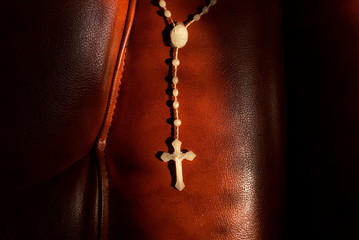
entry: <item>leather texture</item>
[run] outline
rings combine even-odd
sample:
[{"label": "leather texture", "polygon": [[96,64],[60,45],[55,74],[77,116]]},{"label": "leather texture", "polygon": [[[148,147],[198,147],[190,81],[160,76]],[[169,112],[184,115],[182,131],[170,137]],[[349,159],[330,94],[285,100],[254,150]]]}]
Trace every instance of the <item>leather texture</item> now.
[{"label": "leather texture", "polygon": [[14,0],[2,2],[2,31],[5,37],[1,56],[3,85],[0,90],[1,117],[0,134],[1,167],[0,182],[2,190],[0,196],[2,221],[0,225],[1,239],[106,239],[107,201],[104,186],[106,176],[104,170],[95,154],[94,147],[104,120],[116,67],[117,60],[127,17],[129,2],[105,0],[73,1],[66,0],[58,1],[37,0],[31,1]]},{"label": "leather texture", "polygon": [[[159,161],[157,152],[169,150],[171,131],[168,89],[169,55],[170,48],[164,45],[162,34],[166,26],[156,7],[148,1],[138,1],[133,27],[129,41],[118,100],[105,151],[109,176],[109,239],[227,239],[281,239],[283,215],[283,111],[282,90],[283,82],[281,30],[281,1],[239,1],[231,0],[221,2],[199,21],[189,28],[189,42],[179,53],[179,87],[180,117],[183,121],[180,136],[184,148],[195,152],[197,156],[193,162],[183,161],[184,177],[186,187],[181,193],[171,186],[173,165]],[[195,13],[202,1],[184,1],[176,0],[167,2],[175,20],[185,20],[190,12]]]},{"label": "leather texture", "polygon": [[[193,162],[183,161],[185,188],[181,193],[174,188],[174,165],[159,160],[160,154],[171,150],[170,70],[170,50],[167,37],[168,29],[156,1],[116,0],[14,0],[1,2],[2,49],[1,60],[2,86],[0,90],[0,150],[1,154],[0,195],[0,239],[73,240],[139,239],[154,240],[254,239],[258,240],[303,239],[358,239],[358,161],[358,104],[359,8],[357,1],[312,0],[222,0],[189,29],[189,42],[179,53],[179,94],[181,126],[180,138],[184,148],[195,152],[197,156]],[[184,20],[206,1],[167,0],[175,20]]]}]

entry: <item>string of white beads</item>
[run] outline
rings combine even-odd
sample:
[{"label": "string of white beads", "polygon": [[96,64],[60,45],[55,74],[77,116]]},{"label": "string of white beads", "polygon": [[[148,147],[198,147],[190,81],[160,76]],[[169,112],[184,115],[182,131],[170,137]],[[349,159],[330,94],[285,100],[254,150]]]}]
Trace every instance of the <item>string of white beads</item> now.
[{"label": "string of white beads", "polygon": [[[189,22],[186,26],[187,27],[193,23],[193,21],[199,21],[201,17],[201,15],[208,13],[211,6],[214,6],[217,2],[217,0],[210,0],[209,4],[208,5],[203,7],[201,13],[197,14],[196,13],[193,17],[193,20]],[[167,4],[165,0],[159,0],[159,5],[164,11],[164,15],[168,18],[170,18],[172,23],[175,25],[175,23],[171,17],[172,17],[172,13],[166,8]]]},{"label": "string of white beads", "polygon": [[175,116],[174,125],[176,128],[176,137],[178,140],[179,136],[179,126],[181,125],[181,121],[179,118],[179,113],[178,111],[179,107],[179,103],[177,97],[179,93],[178,88],[177,90],[177,85],[179,81],[179,79],[177,76],[177,70],[180,63],[179,59],[178,58],[178,49],[180,48],[176,48],[175,55],[173,60],[172,63],[174,70],[174,76],[172,80],[174,86],[173,87],[173,91],[172,93],[174,97],[174,101],[172,105],[174,110]]},{"label": "string of white beads", "polygon": [[164,10],[164,16],[170,19],[172,24],[173,24],[173,28],[171,32],[171,45],[175,50],[174,58],[172,61],[172,65],[174,70],[174,74],[172,79],[173,87],[172,94],[174,98],[173,104],[172,104],[174,111],[175,118],[173,123],[176,128],[176,139],[180,138],[179,137],[179,127],[182,123],[179,117],[179,113],[178,111],[179,107],[179,103],[177,98],[179,94],[177,87],[179,80],[177,74],[178,67],[180,64],[178,57],[178,50],[186,45],[188,38],[188,33],[187,28],[194,22],[200,20],[202,15],[208,13],[210,9],[210,7],[216,4],[218,0],[210,0],[208,5],[203,7],[200,13],[194,15],[192,20],[185,25],[180,22],[175,23],[173,19],[172,20],[172,15],[171,11],[166,8],[167,4],[165,0],[159,0],[159,6]]}]

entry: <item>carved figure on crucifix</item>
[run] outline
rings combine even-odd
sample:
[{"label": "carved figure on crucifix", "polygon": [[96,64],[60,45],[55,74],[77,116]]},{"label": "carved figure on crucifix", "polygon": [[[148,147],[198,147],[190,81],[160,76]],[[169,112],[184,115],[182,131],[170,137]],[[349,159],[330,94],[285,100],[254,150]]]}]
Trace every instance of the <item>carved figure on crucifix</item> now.
[{"label": "carved figure on crucifix", "polygon": [[175,139],[172,143],[173,149],[174,147],[174,151],[172,154],[168,153],[164,153],[161,155],[161,159],[165,162],[167,162],[171,160],[175,161],[176,173],[176,183],[175,187],[180,191],[182,191],[185,186],[183,179],[182,166],[182,162],[183,160],[187,160],[192,161],[196,156],[196,154],[191,151],[184,153],[181,150],[181,146],[182,142],[177,139]]}]

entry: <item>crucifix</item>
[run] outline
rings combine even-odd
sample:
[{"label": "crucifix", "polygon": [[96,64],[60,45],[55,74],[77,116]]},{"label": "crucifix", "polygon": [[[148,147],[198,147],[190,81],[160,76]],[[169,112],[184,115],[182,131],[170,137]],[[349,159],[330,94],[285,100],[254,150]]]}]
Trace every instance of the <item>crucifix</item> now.
[{"label": "crucifix", "polygon": [[174,126],[173,136],[176,136],[175,140],[172,143],[174,150],[173,154],[167,153],[162,153],[161,158],[165,163],[171,160],[175,161],[176,171],[176,183],[175,187],[181,192],[185,186],[183,181],[182,168],[182,162],[184,159],[192,161],[196,156],[192,151],[187,152],[183,153],[181,150],[181,141],[179,141],[179,129],[182,123],[179,117],[179,103],[178,99],[179,91],[177,86],[179,82],[178,74],[178,68],[180,64],[180,61],[178,57],[179,49],[184,47],[188,40],[188,28],[191,24],[200,20],[203,15],[209,12],[210,7],[214,6],[217,2],[217,0],[208,0],[207,5],[203,7],[199,13],[193,15],[192,19],[186,23],[179,22],[175,22],[172,17],[172,13],[167,8],[167,4],[165,0],[158,0],[158,5],[162,8],[167,24],[169,20],[173,27],[170,33],[171,47],[173,48],[172,61],[172,65],[171,70],[173,73],[172,84],[173,82],[172,88],[173,104],[172,102],[173,112],[173,128]]},{"label": "crucifix", "polygon": [[164,153],[161,155],[161,159],[165,162],[167,162],[171,160],[175,161],[176,175],[176,183],[175,187],[180,191],[182,191],[185,186],[183,181],[182,166],[182,162],[184,159],[192,161],[196,156],[196,154],[195,153],[191,151],[184,153],[181,150],[181,146],[182,142],[177,139],[175,139],[172,143],[173,149],[174,147],[174,151],[172,154],[168,153]]}]

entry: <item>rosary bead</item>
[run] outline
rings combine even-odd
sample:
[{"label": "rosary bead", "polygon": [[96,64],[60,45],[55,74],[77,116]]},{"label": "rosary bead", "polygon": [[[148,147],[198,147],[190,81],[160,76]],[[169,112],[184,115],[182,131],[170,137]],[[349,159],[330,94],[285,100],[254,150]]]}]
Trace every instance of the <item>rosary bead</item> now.
[{"label": "rosary bead", "polygon": [[164,0],[160,0],[159,2],[159,6],[163,8],[166,7],[166,2]]},{"label": "rosary bead", "polygon": [[174,59],[172,62],[172,65],[176,67],[179,66],[180,62],[178,59]]},{"label": "rosary bead", "polygon": [[179,119],[177,119],[174,121],[174,125],[177,126],[177,127],[181,125],[181,120]]},{"label": "rosary bead", "polygon": [[169,10],[165,10],[164,13],[164,15],[168,18],[170,18],[172,15],[170,11]]},{"label": "rosary bead", "polygon": [[171,46],[177,48],[181,48],[185,46],[188,40],[188,32],[186,27],[183,23],[179,22],[178,22],[170,32]]},{"label": "rosary bead", "polygon": [[177,97],[179,93],[178,89],[174,89],[173,92],[173,96]]},{"label": "rosary bead", "polygon": [[175,78],[174,76],[172,80],[173,84],[178,84],[179,80],[179,79],[176,75]]},{"label": "rosary bead", "polygon": [[209,8],[210,7],[207,6],[203,7],[202,12],[203,13],[208,13],[209,12]]},{"label": "rosary bead", "polygon": [[215,5],[217,2],[217,0],[211,0],[210,3],[210,5]]},{"label": "rosary bead", "polygon": [[178,109],[179,107],[179,102],[178,101],[174,101],[173,103],[173,107],[174,109]]},{"label": "rosary bead", "polygon": [[200,14],[196,14],[195,16],[194,14],[193,20],[195,21],[199,21],[201,17],[201,15]]}]

